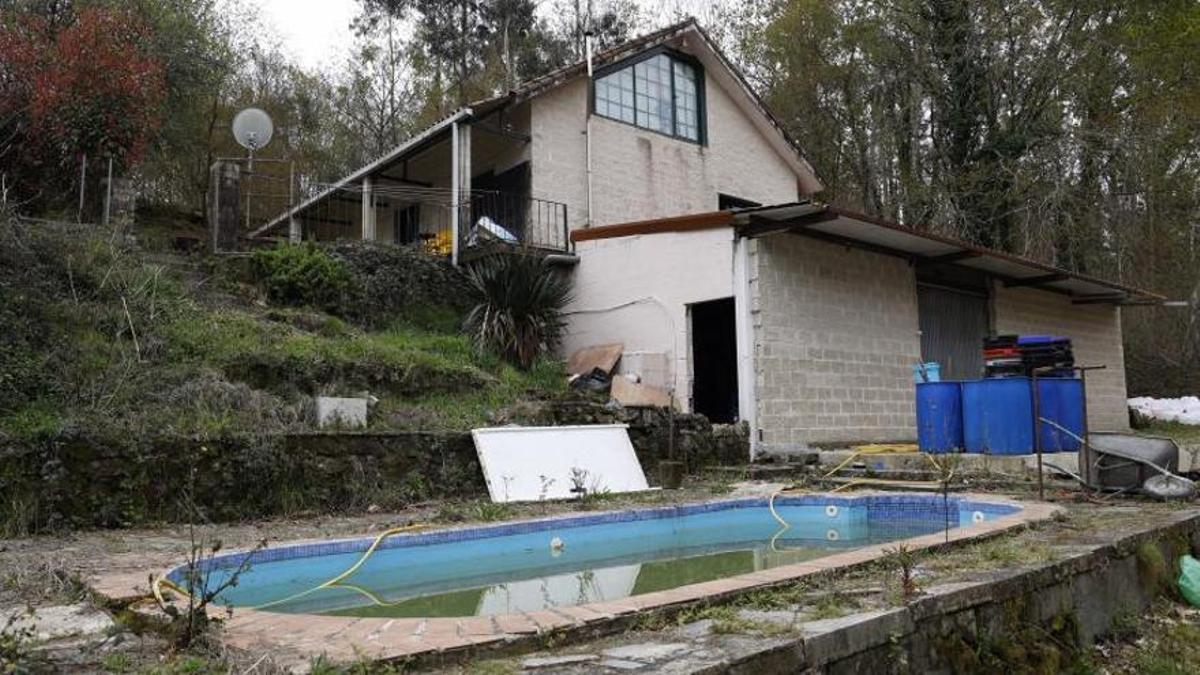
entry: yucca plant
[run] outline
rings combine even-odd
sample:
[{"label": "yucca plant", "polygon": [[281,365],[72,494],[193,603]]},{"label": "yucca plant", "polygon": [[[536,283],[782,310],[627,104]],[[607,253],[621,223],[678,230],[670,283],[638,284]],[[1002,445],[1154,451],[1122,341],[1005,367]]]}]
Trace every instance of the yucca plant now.
[{"label": "yucca plant", "polygon": [[478,350],[493,352],[521,369],[529,370],[539,357],[553,349],[559,342],[564,326],[562,311],[571,298],[571,281],[567,275],[548,266],[541,257],[531,253],[518,251],[496,254],[476,261],[467,268],[466,272],[476,303],[466,317],[465,328]]}]

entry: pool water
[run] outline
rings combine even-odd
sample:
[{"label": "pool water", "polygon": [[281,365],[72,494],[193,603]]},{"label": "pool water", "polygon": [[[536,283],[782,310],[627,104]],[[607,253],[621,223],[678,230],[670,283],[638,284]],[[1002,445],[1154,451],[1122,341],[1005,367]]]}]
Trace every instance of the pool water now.
[{"label": "pool water", "polygon": [[[966,502],[934,496],[879,496],[852,498],[807,495],[777,499],[776,510],[789,527],[780,526],[763,499],[618,512],[390,537],[350,576],[332,586],[320,587],[356,564],[373,539],[298,546],[257,552],[250,567],[220,599],[224,604],[267,611],[381,617],[444,617],[502,614],[614,600],[809,560],[839,551],[918,536],[989,520],[1017,510],[1015,506]],[[209,586],[219,583],[241,559],[232,555],[214,562]],[[178,569],[171,574],[177,582],[182,574]]]}]

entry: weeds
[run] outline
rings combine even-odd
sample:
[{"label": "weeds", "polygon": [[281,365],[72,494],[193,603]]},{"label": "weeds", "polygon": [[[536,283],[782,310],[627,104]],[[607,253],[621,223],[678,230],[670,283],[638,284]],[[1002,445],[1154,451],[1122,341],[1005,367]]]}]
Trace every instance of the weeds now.
[{"label": "weeds", "polygon": [[908,602],[919,596],[922,592],[915,573],[918,560],[916,553],[905,544],[899,544],[894,548],[885,550],[888,563],[898,575],[899,595],[901,601]]},{"label": "weeds", "polygon": [[439,507],[435,520],[450,522],[467,522],[471,521],[488,522],[507,520],[514,516],[514,510],[512,506],[506,503],[496,503],[488,501],[475,501],[464,504],[460,504],[452,502],[443,502]]},{"label": "weeds", "polygon": [[[219,539],[202,537],[197,534],[195,521],[203,516],[194,499],[194,472],[180,499],[188,515],[189,553],[185,566],[182,587],[172,584],[181,590],[185,601],[179,608],[158,590],[167,580],[151,575],[149,579],[150,587],[155,590],[154,596],[161,610],[171,618],[170,637],[175,648],[186,650],[200,643],[208,636],[210,625],[209,606],[228,590],[238,585],[241,576],[249,570],[255,553],[267,547],[265,538],[243,556],[233,568],[217,566],[216,558],[224,546]],[[227,608],[226,612],[232,615],[232,608]]]}]

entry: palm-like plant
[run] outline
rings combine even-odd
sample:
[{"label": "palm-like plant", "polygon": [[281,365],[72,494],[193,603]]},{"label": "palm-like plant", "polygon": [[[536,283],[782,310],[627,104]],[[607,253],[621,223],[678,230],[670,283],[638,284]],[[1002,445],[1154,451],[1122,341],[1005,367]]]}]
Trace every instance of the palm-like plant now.
[{"label": "palm-like plant", "polygon": [[541,257],[527,252],[517,251],[497,254],[478,260],[467,268],[466,272],[476,303],[465,319],[465,329],[478,349],[493,352],[520,368],[528,370],[541,355],[553,349],[559,342],[564,326],[562,311],[571,298],[571,280],[567,275],[548,266]]}]

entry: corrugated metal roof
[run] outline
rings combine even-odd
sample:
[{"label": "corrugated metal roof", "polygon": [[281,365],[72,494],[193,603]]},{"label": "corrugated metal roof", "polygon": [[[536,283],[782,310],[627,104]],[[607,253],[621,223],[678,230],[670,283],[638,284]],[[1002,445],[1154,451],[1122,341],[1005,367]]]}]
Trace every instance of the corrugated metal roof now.
[{"label": "corrugated metal roof", "polygon": [[745,236],[759,236],[786,231],[909,258],[916,264],[952,264],[984,272],[1014,287],[1030,287],[1064,294],[1081,303],[1145,304],[1162,302],[1166,298],[1150,291],[1076,272],[1012,254],[983,247],[953,238],[906,226],[889,220],[830,206],[802,202],[743,210],[734,215],[735,224]]}]

